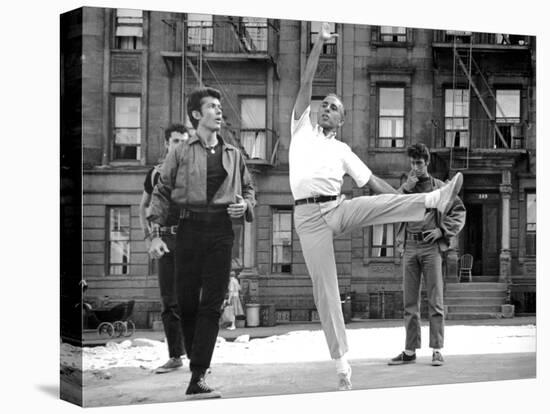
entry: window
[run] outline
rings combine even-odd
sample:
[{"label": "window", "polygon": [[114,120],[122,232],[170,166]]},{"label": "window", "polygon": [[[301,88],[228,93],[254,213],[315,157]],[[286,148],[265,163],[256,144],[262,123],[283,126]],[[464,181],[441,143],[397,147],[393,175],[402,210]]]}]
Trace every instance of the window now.
[{"label": "window", "polygon": [[113,160],[139,160],[141,155],[141,139],[140,116],[140,97],[120,96],[114,96],[114,124]]},{"label": "window", "polygon": [[245,47],[247,52],[258,52],[267,51],[267,21],[265,18],[243,17],[242,20],[240,37]]},{"label": "window", "polygon": [[[515,140],[521,140],[523,136],[520,125],[520,90],[500,90],[496,89],[496,120],[497,126],[502,135],[507,146],[509,148],[514,144],[516,144]],[[500,148],[506,147],[498,135],[495,130],[495,147]]]},{"label": "window", "polygon": [[445,147],[452,147],[456,146],[465,147],[469,146],[469,91],[466,89],[445,89]]},{"label": "window", "polygon": [[108,274],[113,275],[129,274],[130,256],[130,206],[114,206],[112,207],[107,207],[108,221]]},{"label": "window", "polygon": [[527,213],[526,236],[526,256],[536,256],[536,193],[527,193]]},{"label": "window", "polygon": [[241,98],[241,143],[250,159],[266,159],[266,98]]},{"label": "window", "polygon": [[470,43],[472,38],[472,32],[466,31],[458,31],[449,30],[445,31],[445,40],[446,42],[461,43]]},{"label": "window", "polygon": [[273,212],[272,221],[273,225],[272,238],[272,273],[291,273],[292,265],[292,209],[275,209]]},{"label": "window", "polygon": [[371,233],[372,237],[371,244],[371,257],[394,257],[394,224],[384,224],[382,225],[373,225]]},{"label": "window", "polygon": [[404,88],[395,88],[381,87],[379,90],[379,122],[378,147],[404,147]]},{"label": "window", "polygon": [[143,25],[143,10],[126,9],[116,9],[115,49],[142,49]]},{"label": "window", "polygon": [[232,225],[233,230],[234,234],[234,240],[232,250],[232,268],[243,268],[244,253],[243,255],[244,243],[244,225],[243,220],[233,220]]},{"label": "window", "polygon": [[211,51],[213,47],[213,22],[212,15],[204,14],[193,14],[188,14],[187,29],[187,44],[189,49],[196,50],[201,49]]},{"label": "window", "polygon": [[[328,41],[324,43],[321,54],[324,55],[336,55],[336,38],[333,38]],[[312,48],[317,38],[320,31],[321,26],[322,22],[311,22],[310,37],[310,49]],[[331,33],[336,33],[336,27],[335,23],[329,23]]]},{"label": "window", "polygon": [[406,27],[382,26],[380,28],[380,41],[385,42],[406,42],[407,39],[406,34]]}]

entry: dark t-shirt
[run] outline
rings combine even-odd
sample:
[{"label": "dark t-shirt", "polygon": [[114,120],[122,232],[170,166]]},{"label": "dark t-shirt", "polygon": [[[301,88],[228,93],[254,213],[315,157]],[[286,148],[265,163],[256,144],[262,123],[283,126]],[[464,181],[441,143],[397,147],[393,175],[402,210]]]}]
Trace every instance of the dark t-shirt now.
[{"label": "dark t-shirt", "polygon": [[218,144],[214,148],[214,153],[212,153],[211,149],[207,149],[207,203],[209,204],[217,191],[227,176],[227,173],[223,167],[222,160],[223,144],[218,137]]}]

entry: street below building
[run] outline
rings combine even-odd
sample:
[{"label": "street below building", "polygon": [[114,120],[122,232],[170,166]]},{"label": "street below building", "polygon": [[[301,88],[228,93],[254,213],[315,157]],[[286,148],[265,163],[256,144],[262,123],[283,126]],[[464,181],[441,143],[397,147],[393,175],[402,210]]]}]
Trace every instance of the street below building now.
[{"label": "street below building", "polygon": [[[431,367],[431,351],[426,344],[417,351],[417,363],[404,366],[387,366],[387,360],[402,351],[404,331],[399,321],[355,322],[349,324],[348,335],[350,350],[348,354],[353,370],[352,382],[355,390],[525,379],[536,378],[536,334],[535,317],[490,321],[454,322],[446,327],[445,364],[440,367]],[[209,384],[220,390],[224,398],[298,394],[336,391],[336,377],[333,363],[329,357],[323,334],[318,324],[306,325],[279,325],[274,327],[242,329],[234,331],[220,330],[208,380]],[[189,372],[186,358],[182,369],[164,374],[154,374],[153,369],[166,361],[167,351],[160,332],[149,331],[148,335],[139,331],[132,337],[118,342],[110,341],[106,345],[81,348],[62,343],[62,378],[66,385],[79,375],[79,357],[82,356],[83,380],[83,406],[89,407],[184,401]],[[423,340],[428,339],[428,329],[425,325],[422,329]]]}]

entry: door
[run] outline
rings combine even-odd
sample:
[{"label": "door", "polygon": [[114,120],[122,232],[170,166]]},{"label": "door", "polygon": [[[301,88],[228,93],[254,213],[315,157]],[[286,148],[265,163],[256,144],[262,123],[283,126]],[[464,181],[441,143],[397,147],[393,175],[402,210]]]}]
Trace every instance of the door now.
[{"label": "door", "polygon": [[476,193],[474,194],[467,194],[465,198],[466,214],[466,222],[465,227],[462,233],[461,253],[470,253],[473,257],[472,275],[494,276],[499,274],[500,233],[501,235],[500,222],[499,194]]}]

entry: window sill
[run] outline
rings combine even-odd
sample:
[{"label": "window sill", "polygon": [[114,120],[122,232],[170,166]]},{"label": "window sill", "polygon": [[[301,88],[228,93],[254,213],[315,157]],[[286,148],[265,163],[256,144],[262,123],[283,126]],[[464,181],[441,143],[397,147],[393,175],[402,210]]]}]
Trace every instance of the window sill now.
[{"label": "window sill", "polygon": [[382,47],[393,48],[403,48],[412,49],[414,45],[413,43],[409,41],[401,42],[395,42],[375,41],[371,41],[371,47],[376,48]]},{"label": "window sill", "polygon": [[379,147],[369,148],[369,152],[380,153],[392,153],[396,152],[401,153],[407,150],[405,146],[402,147]]},{"label": "window sill", "polygon": [[392,263],[398,266],[401,262],[401,258],[397,256],[395,257],[369,257],[364,259],[363,263],[366,265],[378,263]]}]

